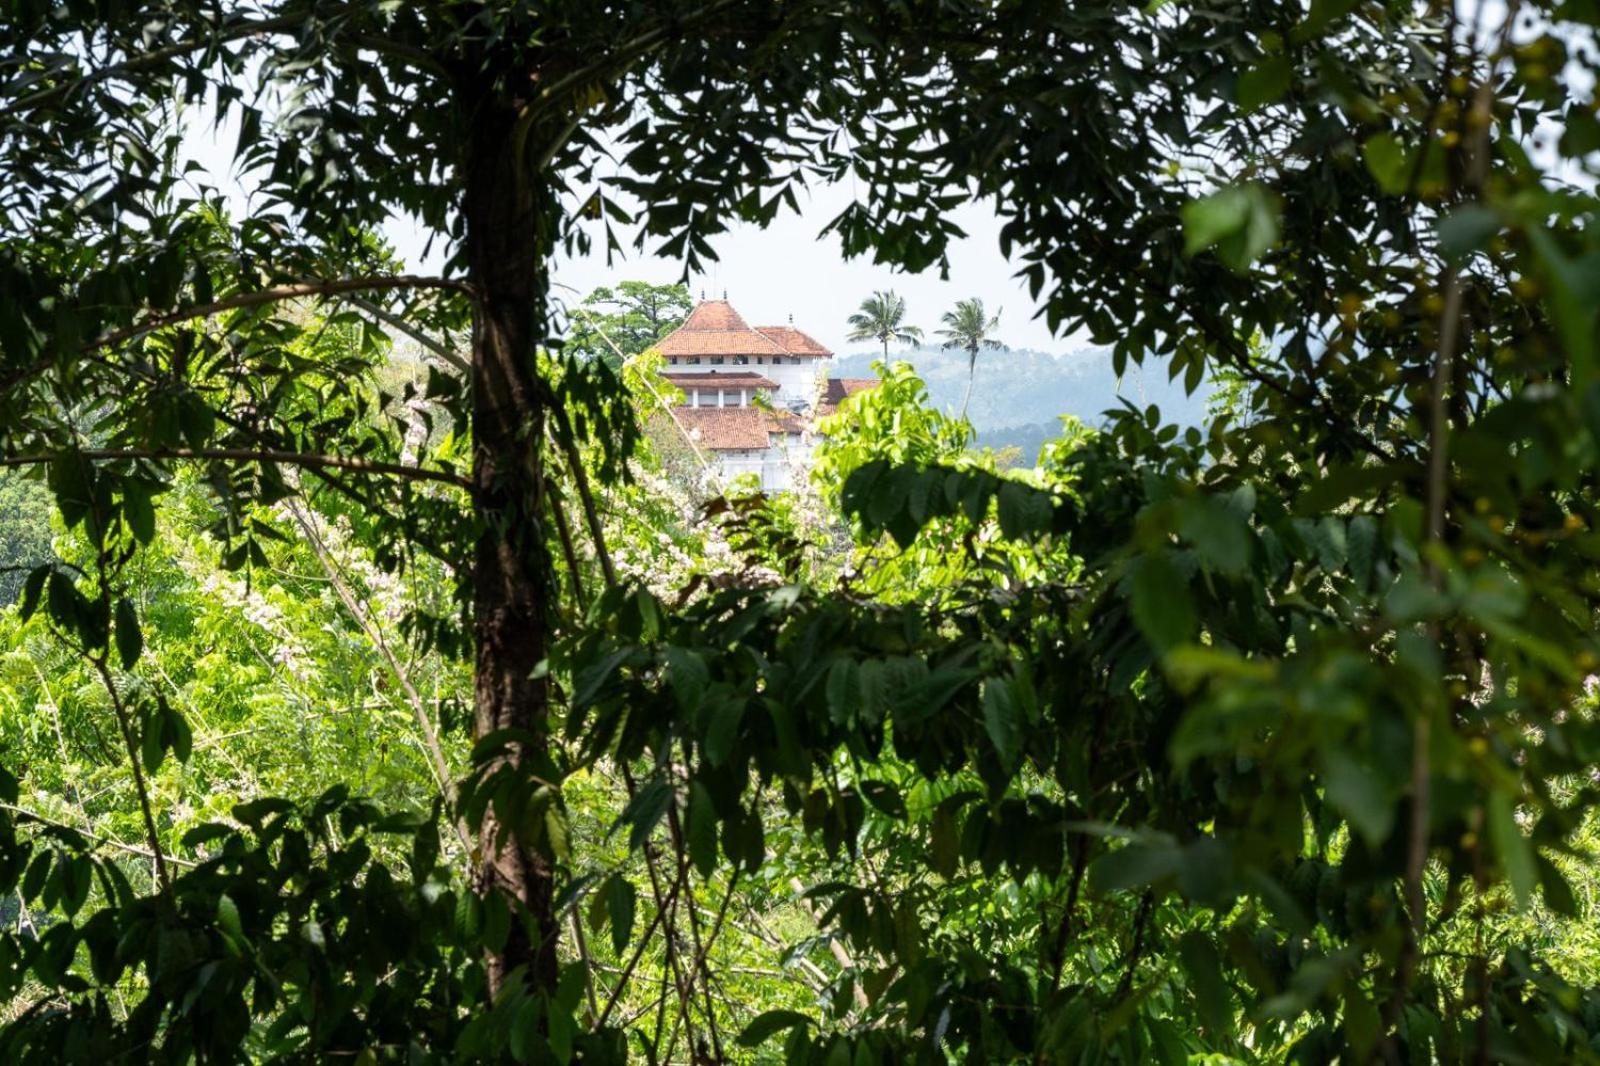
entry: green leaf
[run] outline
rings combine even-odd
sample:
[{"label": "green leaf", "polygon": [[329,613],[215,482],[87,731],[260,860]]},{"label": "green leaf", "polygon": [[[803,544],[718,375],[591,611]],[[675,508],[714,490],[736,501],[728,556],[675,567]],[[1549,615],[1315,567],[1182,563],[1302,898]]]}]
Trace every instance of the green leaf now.
[{"label": "green leaf", "polygon": [[570,862],[570,829],[566,813],[560,803],[551,801],[545,808],[543,815],[543,837],[549,855],[559,862]]},{"label": "green leaf", "polygon": [[1285,51],[1265,58],[1239,76],[1236,88],[1236,98],[1241,110],[1247,113],[1276,102],[1286,94],[1290,87],[1293,70],[1291,60]]},{"label": "green leaf", "polygon": [[116,645],[123,669],[127,670],[132,668],[141,656],[143,648],[143,638],[134,606],[128,598],[120,598],[117,603],[115,611],[115,626],[114,633]]},{"label": "green leaf", "polygon": [[1108,852],[1097,860],[1090,869],[1091,884],[1100,892],[1123,891],[1146,886],[1178,873],[1183,858],[1181,850],[1169,839],[1153,837],[1147,840],[1135,840]]},{"label": "green leaf", "polygon": [[75,528],[89,516],[94,506],[94,487],[96,479],[93,464],[76,450],[62,453],[50,462],[47,474],[47,483],[55,497],[56,503],[63,520],[69,529]]},{"label": "green leaf", "polygon": [[145,769],[152,773],[158,770],[164,759],[167,746],[164,736],[168,718],[157,710],[146,715],[144,719],[141,741],[141,760]]},{"label": "green leaf", "polygon": [[1407,151],[1393,134],[1381,133],[1370,138],[1363,144],[1363,157],[1370,173],[1381,189],[1389,195],[1398,195],[1406,192],[1412,168],[1409,163]]},{"label": "green leaf", "polygon": [[1236,272],[1243,272],[1277,241],[1279,234],[1279,206],[1275,198],[1262,186],[1251,183],[1226,187],[1211,195],[1183,205],[1182,214],[1185,236],[1185,255],[1192,257],[1208,249],[1214,249],[1219,259]]},{"label": "green leaf", "polygon": [[646,784],[626,807],[619,819],[619,824],[625,823],[631,826],[629,839],[630,849],[637,850],[642,847],[664,815],[673,797],[672,789],[664,782],[657,780]]},{"label": "green leaf", "polygon": [[236,940],[243,943],[244,937],[240,915],[236,904],[227,893],[223,893],[218,897],[217,910],[217,919],[218,925],[223,931]]},{"label": "green leaf", "polygon": [[703,877],[709,878],[716,867],[717,845],[717,819],[711,795],[706,785],[700,779],[691,782],[687,828],[689,856],[695,867]]},{"label": "green leaf", "polygon": [[695,652],[677,646],[668,646],[663,652],[667,665],[667,680],[681,712],[691,714],[700,706],[709,684],[709,671],[703,658]]},{"label": "green leaf", "polygon": [[1600,360],[1594,328],[1600,284],[1600,253],[1591,252],[1575,260],[1567,256],[1548,231],[1540,225],[1526,228],[1525,234],[1538,260],[1548,292],[1546,303],[1572,366],[1571,383],[1573,391],[1581,395],[1600,373]]},{"label": "green leaf", "polygon": [[879,780],[866,779],[859,782],[858,787],[869,803],[884,814],[897,819],[904,819],[907,815],[907,807],[897,788],[887,783]]},{"label": "green leaf", "polygon": [[1358,587],[1364,590],[1370,586],[1374,568],[1378,531],[1377,521],[1371,515],[1359,515],[1350,519],[1347,529],[1346,549],[1348,568]]},{"label": "green leaf", "polygon": [[829,670],[826,685],[826,696],[830,720],[835,724],[844,727],[850,727],[855,723],[861,707],[862,697],[859,664],[849,657],[835,660]]},{"label": "green leaf", "polygon": [[619,875],[614,875],[607,882],[604,897],[614,951],[620,956],[632,936],[635,922],[637,905],[637,893],[630,881]]},{"label": "green leaf", "polygon": [[1197,624],[1186,583],[1167,556],[1163,553],[1143,556],[1134,560],[1130,568],[1129,585],[1130,608],[1135,622],[1151,646],[1160,652],[1191,639]]},{"label": "green leaf", "polygon": [[24,584],[20,608],[20,617],[24,622],[31,618],[38,608],[46,580],[51,576],[52,568],[49,564],[43,564],[34,568],[29,574]]},{"label": "green leaf", "polygon": [[1469,204],[1457,208],[1439,221],[1437,229],[1440,252],[1448,259],[1458,263],[1470,255],[1484,249],[1501,228],[1501,218],[1494,209],[1480,204]]},{"label": "green leaf", "polygon": [[1251,541],[1248,527],[1241,517],[1222,500],[1210,495],[1183,500],[1179,513],[1179,532],[1194,544],[1202,561],[1212,570],[1229,575],[1240,575],[1247,569],[1250,557]]},{"label": "green leaf", "polygon": [[158,696],[158,703],[166,720],[165,731],[169,748],[180,763],[187,763],[192,752],[192,731],[184,717],[168,704],[164,696]]},{"label": "green leaf", "polygon": [[1008,681],[1002,678],[990,678],[983,683],[983,705],[985,730],[996,751],[1002,766],[1009,772],[1015,769],[1020,751],[1023,726],[1021,715]]},{"label": "green leaf", "polygon": [[1355,758],[1342,748],[1332,745],[1323,751],[1323,782],[1325,798],[1348,819],[1351,826],[1371,848],[1377,849],[1387,839],[1393,826],[1395,810],[1386,782],[1369,766]]},{"label": "green leaf", "polygon": [[1049,531],[1053,506],[1047,493],[1015,481],[1006,481],[1000,488],[997,498],[997,514],[1002,534],[1007,538],[1018,539],[1041,535]]},{"label": "green leaf", "polygon": [[1582,914],[1576,897],[1570,884],[1555,864],[1543,855],[1537,855],[1539,880],[1545,904],[1552,912],[1567,918],[1577,919]]},{"label": "green leaf", "polygon": [[1354,9],[1356,0],[1312,0],[1309,13],[1305,21],[1294,29],[1291,36],[1296,43],[1303,43],[1317,39],[1329,25]]},{"label": "green leaf", "polygon": [[1196,929],[1184,934],[1179,943],[1179,956],[1188,978],[1189,989],[1196,999],[1202,1020],[1209,1030],[1208,1035],[1215,1039],[1231,1034],[1233,1024],[1233,1009],[1230,993],[1222,973],[1220,957],[1210,937]]},{"label": "green leaf", "polygon": [[1512,799],[1503,791],[1495,790],[1489,796],[1487,806],[1488,825],[1491,842],[1514,891],[1519,907],[1526,908],[1538,881],[1534,849],[1516,821]]},{"label": "green leaf", "polygon": [[130,478],[123,482],[123,516],[138,543],[148,545],[154,538],[156,526],[155,511],[152,500],[153,486],[145,482]]},{"label": "green leaf", "polygon": [[795,1011],[778,1009],[765,1012],[754,1019],[739,1035],[738,1042],[741,1046],[749,1048],[758,1047],[775,1034],[799,1026],[809,1026],[811,1022],[808,1016]]},{"label": "green leaf", "polygon": [[960,830],[956,817],[956,808],[961,799],[955,796],[957,802],[953,805],[949,799],[939,804],[934,813],[930,827],[930,856],[934,870],[945,877],[953,876],[959,866],[960,850]]},{"label": "green leaf", "polygon": [[741,698],[729,698],[716,703],[712,708],[703,743],[705,758],[715,768],[725,764],[733,749],[738,736],[738,729],[744,713],[745,705]]}]

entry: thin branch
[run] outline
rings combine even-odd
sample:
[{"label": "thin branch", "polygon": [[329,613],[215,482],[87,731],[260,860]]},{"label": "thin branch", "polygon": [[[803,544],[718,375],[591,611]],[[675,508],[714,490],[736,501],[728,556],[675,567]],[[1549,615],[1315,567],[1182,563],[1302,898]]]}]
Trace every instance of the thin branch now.
[{"label": "thin branch", "polygon": [[95,348],[109,347],[165,327],[234,310],[309,296],[329,296],[355,292],[380,291],[403,288],[440,289],[458,292],[476,299],[476,290],[463,280],[417,275],[390,276],[301,282],[238,294],[205,304],[194,305],[157,315],[131,326],[105,334],[90,343]]},{"label": "thin branch", "polygon": [[470,365],[462,356],[407,322],[401,317],[362,297],[350,296],[347,302],[369,314],[382,323],[401,332],[421,346],[446,362],[454,369],[464,374],[470,373]]},{"label": "thin branch", "polygon": [[615,587],[618,582],[616,570],[605,543],[604,532],[598,514],[588,478],[572,434],[571,426],[560,404],[552,404],[551,408],[557,427],[558,443],[564,451],[579,494],[580,500],[596,552],[608,588]]},{"label": "thin branch", "polygon": [[[143,858],[157,860],[157,853],[149,849],[125,843],[114,838],[101,835],[45,816],[30,810],[0,801],[0,808],[11,812],[29,821],[74,833],[94,843],[108,846]],[[197,867],[199,863],[170,856],[162,856],[166,864],[190,868]]]},{"label": "thin branch", "polygon": [[675,900],[679,885],[675,882],[670,888],[665,903],[658,903],[654,916],[639,938],[633,954],[623,968],[621,975],[605,1006],[602,1010],[596,1024],[597,1029],[603,1027],[627,986],[630,978],[649,943],[651,935],[666,917],[666,908]]},{"label": "thin branch", "polygon": [[1120,1002],[1131,990],[1136,971],[1144,953],[1146,936],[1154,902],[1154,893],[1148,890],[1143,895],[1135,919],[1133,941],[1125,970],[1113,998],[1114,1002]]},{"label": "thin branch", "polygon": [[[302,530],[345,609],[378,651],[402,689],[410,705],[430,759],[430,763],[441,797],[453,807],[455,795],[450,769],[434,726],[423,700],[377,625],[357,601],[311,515],[294,500],[286,500],[285,506]],[[464,825],[452,817],[451,822],[467,855],[472,852],[472,842]]]},{"label": "thin branch", "polygon": [[15,101],[0,114],[9,117],[45,106],[58,98],[98,82],[118,77],[146,67],[155,66],[183,55],[239,39],[293,29],[305,21],[310,12],[239,23],[202,37],[191,38],[163,47],[147,51],[124,61],[93,71],[69,82],[43,89]]},{"label": "thin branch", "polygon": [[[335,469],[396,476],[410,479],[443,483],[470,490],[472,485],[466,478],[452,473],[405,465],[350,457],[334,456],[269,449],[225,448],[209,449],[170,448],[166,449],[85,449],[72,454],[93,461],[111,461],[128,459],[263,462],[273,462],[316,470]],[[58,454],[0,457],[0,467],[17,467],[50,463],[59,458]]]},{"label": "thin branch", "polygon": [[[427,276],[398,275],[300,282],[228,296],[222,299],[154,315],[138,323],[103,334],[83,347],[85,352],[110,347],[170,326],[234,310],[309,296],[326,296],[368,291],[377,291],[406,288],[454,290],[476,300],[476,290],[463,280]],[[58,355],[52,354],[28,366],[20,369],[0,381],[0,395],[48,370],[55,362]]]},{"label": "thin branch", "polygon": [[154,818],[147,781],[141,764],[138,745],[133,735],[131,718],[108,667],[104,654],[91,654],[87,657],[97,672],[111,700],[113,712],[124,741],[138,797],[142,819],[160,887],[163,893],[170,893],[171,883],[166,857],[161,849],[159,835]]}]

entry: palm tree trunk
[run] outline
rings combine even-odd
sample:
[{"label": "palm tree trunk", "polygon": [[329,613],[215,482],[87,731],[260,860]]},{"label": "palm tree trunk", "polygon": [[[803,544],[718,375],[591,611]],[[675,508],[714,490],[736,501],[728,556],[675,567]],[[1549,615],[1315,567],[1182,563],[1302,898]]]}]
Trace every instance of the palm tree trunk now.
[{"label": "palm tree trunk", "polygon": [[965,421],[975,376],[975,365],[977,349],[969,349],[969,381],[964,395],[960,417]]}]

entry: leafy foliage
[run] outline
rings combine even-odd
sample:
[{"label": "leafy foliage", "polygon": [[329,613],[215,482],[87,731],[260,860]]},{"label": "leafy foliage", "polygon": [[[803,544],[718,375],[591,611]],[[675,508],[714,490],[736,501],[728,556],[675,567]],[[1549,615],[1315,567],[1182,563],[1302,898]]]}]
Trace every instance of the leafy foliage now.
[{"label": "leafy foliage", "polygon": [[[1600,1056],[1593,958],[1569,952],[1592,905],[1596,646],[1597,268],[1593,159],[1591,11],[1521,7],[1498,26],[1417,5],[838,4],[273,5],[234,13],[162,0],[105,19],[24,4],[0,16],[0,463],[42,472],[61,524],[4,625],[28,690],[9,684],[0,798],[2,1050],[25,1060],[451,1059],[721,1061],[781,1044],[787,1061],[1187,1061],[1192,1054],[1326,1061],[1588,1061]],[[921,407],[921,382],[899,367],[833,418],[818,475],[854,543],[809,549],[797,504],[727,497],[712,508],[722,539],[685,531],[633,408],[663,403],[648,357],[618,368],[562,348],[548,262],[627,226],[696,269],[731,223],[770,221],[808,181],[850,178],[862,191],[830,226],[845,250],[916,271],[945,263],[959,203],[985,199],[1047,319],[1198,385],[1217,370],[1249,383],[1249,414],[1182,431],[1132,406],[1092,435],[1072,428],[1027,472],[966,451],[971,428]],[[262,759],[262,795],[222,799],[251,776],[217,730],[283,726],[271,685],[295,679],[288,661],[245,672],[254,634],[195,590],[201,529],[214,567],[293,618],[275,650],[314,641],[311,703],[381,674],[398,687],[407,758],[375,763],[362,749],[398,723],[307,731],[303,749],[374,773],[325,788],[320,765]],[[239,116],[238,163],[257,193],[237,219],[182,180],[175,102]],[[370,233],[394,210],[414,216],[449,245],[447,277],[405,276]],[[413,376],[385,371],[395,321],[430,355]],[[777,968],[729,992],[756,942],[784,951]],[[975,306],[962,343],[974,358],[992,322]],[[315,560],[342,613],[292,569]],[[425,675],[455,713],[435,716],[416,684]]]}]

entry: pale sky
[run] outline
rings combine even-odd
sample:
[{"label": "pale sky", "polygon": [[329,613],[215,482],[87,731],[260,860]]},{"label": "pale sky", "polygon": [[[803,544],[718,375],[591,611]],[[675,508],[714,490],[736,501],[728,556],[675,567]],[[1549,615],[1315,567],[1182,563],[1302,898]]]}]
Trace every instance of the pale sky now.
[{"label": "pale sky", "polygon": [[[991,313],[1000,310],[1000,338],[1010,347],[1062,352],[1085,344],[1072,338],[1053,339],[1042,319],[1032,319],[1037,306],[998,249],[999,220],[985,205],[969,205],[955,212],[955,220],[968,235],[952,247],[950,281],[941,281],[935,269],[919,275],[897,273],[866,258],[845,261],[834,234],[822,239],[817,234],[851,201],[848,187],[813,188],[810,198],[801,198],[801,214],[786,212],[765,229],[742,223],[711,241],[721,260],[689,280],[692,297],[721,298],[722,292],[751,325],[780,325],[792,314],[795,324],[838,353],[874,346],[846,343],[847,318],[872,291],[888,288],[907,298],[908,322],[932,334],[942,313],[961,299],[977,296]],[[668,284],[680,278],[684,263],[631,250],[628,257],[608,265],[602,251],[583,258],[557,259],[554,280],[582,293],[626,279]],[[415,269],[438,265],[421,262],[426,236],[398,218],[389,227],[388,238]],[[573,298],[562,289],[558,296]]]},{"label": "pale sky", "polygon": [[[999,221],[986,205],[969,205],[954,212],[955,220],[969,236],[952,245],[950,281],[941,281],[935,269],[916,276],[898,273],[863,258],[845,262],[836,237],[819,238],[820,230],[850,202],[851,188],[840,186],[813,188],[809,197],[801,196],[801,213],[786,212],[765,229],[743,224],[710,241],[722,259],[690,279],[691,294],[719,298],[723,292],[752,325],[783,325],[791,314],[795,324],[838,353],[873,347],[845,342],[847,316],[874,290],[889,288],[907,298],[909,323],[933,333],[941,314],[962,298],[979,297],[989,312],[1000,311],[1000,339],[1010,347],[1065,351],[1084,346],[1082,338],[1052,338],[1022,282],[998,250]],[[580,259],[557,259],[554,280],[586,294],[595,287],[632,279],[664,284],[680,279],[683,263],[632,251],[629,235],[627,258],[608,265],[602,252]],[[228,197],[235,212],[245,212],[246,183],[230,172],[237,129],[231,118],[219,131],[211,127],[212,116],[194,115],[185,138],[184,156],[204,166],[211,184]],[[433,256],[423,256],[428,237],[413,222],[396,217],[386,229],[386,236],[413,272],[438,273],[443,258],[441,242],[436,241]]]}]

